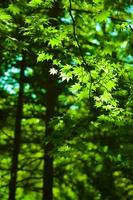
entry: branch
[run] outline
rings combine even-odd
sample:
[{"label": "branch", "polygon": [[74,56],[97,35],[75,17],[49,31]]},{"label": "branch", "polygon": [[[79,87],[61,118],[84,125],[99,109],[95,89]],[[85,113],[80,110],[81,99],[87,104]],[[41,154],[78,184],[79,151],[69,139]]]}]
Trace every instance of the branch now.
[{"label": "branch", "polygon": [[129,26],[131,30],[132,32],[133,30],[133,29],[131,25],[129,25]]},{"label": "branch", "polygon": [[[100,10],[99,12],[94,12],[90,10],[81,9],[73,8],[72,11],[79,12],[79,13],[82,12],[80,13],[92,14],[97,15],[95,14],[100,14]],[[120,18],[118,18],[114,16],[108,16],[108,18],[109,18],[116,21],[123,22],[129,22],[127,20]]]},{"label": "branch", "polygon": [[[85,57],[84,57],[82,49],[80,45],[76,31],[76,25],[75,20],[72,13],[72,4],[71,0],[69,0],[69,13],[71,17],[73,24],[72,22],[73,26],[73,35],[77,44],[79,50],[83,63],[84,69],[88,71],[88,68],[89,66],[85,59]],[[90,98],[91,92],[92,82],[92,78],[91,73],[89,70],[90,79],[90,83],[89,96],[89,100]]]}]

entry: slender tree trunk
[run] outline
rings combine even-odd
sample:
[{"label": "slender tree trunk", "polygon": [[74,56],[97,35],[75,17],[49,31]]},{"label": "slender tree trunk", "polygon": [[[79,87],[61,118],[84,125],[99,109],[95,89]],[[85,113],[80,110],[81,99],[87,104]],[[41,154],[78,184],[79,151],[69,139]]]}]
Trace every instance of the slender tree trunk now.
[{"label": "slender tree trunk", "polygon": [[48,143],[47,141],[44,147],[44,164],[43,181],[43,200],[52,200],[53,198],[53,191],[52,193],[53,185],[53,156],[52,152],[54,145],[52,140],[53,134],[53,130],[50,126],[49,123],[51,119],[55,116],[55,110],[57,102],[56,83],[53,77],[50,77],[48,74],[47,87],[47,92],[46,96],[47,100],[46,111],[46,124],[45,137],[46,141],[48,138]]},{"label": "slender tree trunk", "polygon": [[[54,175],[53,168],[53,162],[54,160],[52,150],[53,152],[54,145],[52,139],[54,132],[53,134],[53,130],[49,125],[50,120],[55,116],[55,111],[57,103],[58,93],[59,92],[58,89],[56,78],[55,78],[49,74],[49,70],[50,66],[52,67],[51,63],[46,63],[45,69],[46,68],[47,79],[47,83],[46,92],[47,90],[46,97],[47,101],[46,110],[46,121],[45,139],[50,138],[50,140],[45,144],[44,149],[44,160],[43,179],[43,193],[42,200],[53,200],[53,179]],[[57,19],[60,14],[61,10],[59,6],[59,1],[55,1],[53,6],[50,10],[49,13],[49,17],[51,17],[50,24],[50,25],[54,27],[58,27],[58,20],[54,20],[54,18]],[[55,56],[56,57],[58,53],[57,51],[51,50],[52,52]]]},{"label": "slender tree trunk", "polygon": [[21,125],[22,115],[23,105],[24,87],[24,73],[25,65],[24,61],[21,61],[20,64],[20,78],[19,85],[20,85],[18,97],[17,103],[16,116],[15,126],[14,135],[14,141],[13,148],[12,159],[11,172],[11,176],[9,186],[9,200],[15,200],[16,188],[17,188],[16,183],[17,185],[17,179],[18,163],[18,159],[20,150],[21,134]]}]

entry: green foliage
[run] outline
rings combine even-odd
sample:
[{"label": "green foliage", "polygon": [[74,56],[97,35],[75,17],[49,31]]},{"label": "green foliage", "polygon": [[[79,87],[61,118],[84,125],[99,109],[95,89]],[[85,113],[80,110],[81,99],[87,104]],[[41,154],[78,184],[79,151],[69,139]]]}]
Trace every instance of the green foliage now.
[{"label": "green foliage", "polygon": [[[123,1],[98,0],[88,1],[73,0],[70,7],[70,1],[37,0],[23,1],[17,1],[6,1],[0,4],[0,28],[1,46],[0,91],[1,95],[0,100],[0,151],[2,152],[0,156],[0,174],[2,182],[0,185],[1,196],[2,200],[8,199],[8,184],[9,186],[12,153],[14,138],[15,123],[17,123],[16,114],[18,97],[20,89],[20,73],[21,61],[25,61],[24,91],[23,106],[23,115],[21,121],[21,149],[19,155],[19,162],[17,178],[17,184],[16,199],[33,200],[42,198],[42,186],[44,158],[44,146],[52,142],[53,148],[49,154],[54,156],[54,181],[53,188],[55,200],[86,200],[90,199],[99,200],[128,200],[133,198],[133,184],[132,182],[133,170],[132,154],[133,150],[132,140],[133,120],[133,74],[132,35],[132,10],[131,1],[127,0]],[[54,113],[50,113],[54,104]],[[46,129],[50,129],[48,135],[46,135]]]},{"label": "green foliage", "polygon": [[45,52],[41,53],[38,55],[37,61],[40,62],[42,62],[46,60],[52,60],[52,57],[54,56],[47,54],[49,53],[43,53]]}]

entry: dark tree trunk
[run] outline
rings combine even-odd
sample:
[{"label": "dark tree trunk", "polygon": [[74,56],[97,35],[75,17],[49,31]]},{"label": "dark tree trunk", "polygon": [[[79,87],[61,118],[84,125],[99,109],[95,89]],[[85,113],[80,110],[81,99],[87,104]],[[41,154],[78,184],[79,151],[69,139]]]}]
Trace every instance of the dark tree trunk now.
[{"label": "dark tree trunk", "polygon": [[46,96],[47,100],[46,99],[47,103],[46,108],[47,106],[46,115],[46,124],[45,137],[46,143],[44,147],[44,164],[43,181],[43,200],[51,200],[53,199],[53,195],[52,191],[53,187],[53,156],[52,152],[54,145],[52,140],[53,134],[53,130],[49,123],[51,119],[55,116],[55,110],[57,102],[57,96],[58,96],[56,92],[57,90],[56,91],[57,84],[56,86],[56,81],[53,77],[48,75],[47,86],[47,92]]},{"label": "dark tree trunk", "polygon": [[24,61],[21,61],[20,64],[20,78],[19,85],[20,85],[17,103],[16,116],[15,126],[14,135],[14,140],[12,156],[11,174],[11,176],[9,186],[9,200],[15,200],[16,189],[17,179],[18,163],[18,159],[20,150],[21,134],[21,125],[22,115],[23,105],[24,87],[24,73],[25,65]]},{"label": "dark tree trunk", "polygon": [[[54,178],[53,169],[53,162],[54,160],[52,150],[53,152],[54,144],[52,138],[54,133],[52,127],[50,127],[50,124],[49,124],[51,120],[55,115],[55,111],[57,103],[58,93],[59,92],[58,89],[56,77],[49,74],[49,69],[52,68],[52,64],[48,62],[49,63],[45,63],[45,70],[47,71],[43,72],[47,75],[46,92],[46,117],[45,121],[46,126],[45,135],[45,140],[49,139],[48,140],[49,141],[45,143],[44,150],[44,160],[43,179],[43,193],[42,200],[53,200],[53,176]],[[50,24],[50,25],[54,27],[58,27],[58,20],[54,20],[55,17],[57,19],[60,13],[59,3],[60,2],[56,1],[53,6],[50,10],[49,13],[49,17],[51,17]],[[50,50],[54,55],[56,58],[58,54],[58,52],[51,49]]]}]

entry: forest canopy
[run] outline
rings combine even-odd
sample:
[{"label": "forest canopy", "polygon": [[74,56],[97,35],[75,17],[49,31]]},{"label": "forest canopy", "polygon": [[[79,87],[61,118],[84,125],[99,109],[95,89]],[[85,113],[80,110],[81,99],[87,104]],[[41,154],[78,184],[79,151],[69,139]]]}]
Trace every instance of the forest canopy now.
[{"label": "forest canopy", "polygon": [[0,2],[0,124],[0,200],[7,200],[125,200],[129,200],[133,199],[133,96],[133,4],[132,0],[119,0],[115,1],[107,0],[22,0],[8,0]]}]

